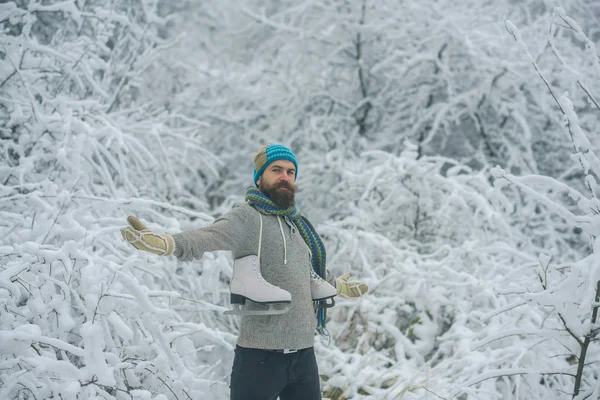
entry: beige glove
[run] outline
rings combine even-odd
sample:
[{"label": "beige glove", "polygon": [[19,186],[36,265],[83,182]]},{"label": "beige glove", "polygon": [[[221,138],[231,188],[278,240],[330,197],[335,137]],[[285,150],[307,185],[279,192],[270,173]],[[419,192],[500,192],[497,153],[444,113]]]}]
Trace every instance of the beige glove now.
[{"label": "beige glove", "polygon": [[133,245],[136,249],[152,253],[163,256],[168,256],[172,255],[175,248],[173,237],[167,234],[156,234],[149,230],[143,223],[133,216],[129,216],[127,219],[130,225],[120,230],[123,238]]},{"label": "beige glove", "polygon": [[367,293],[368,289],[367,285],[361,282],[349,282],[348,280],[350,277],[350,273],[346,273],[340,277],[336,278],[337,294],[340,298],[354,298],[359,297]]}]

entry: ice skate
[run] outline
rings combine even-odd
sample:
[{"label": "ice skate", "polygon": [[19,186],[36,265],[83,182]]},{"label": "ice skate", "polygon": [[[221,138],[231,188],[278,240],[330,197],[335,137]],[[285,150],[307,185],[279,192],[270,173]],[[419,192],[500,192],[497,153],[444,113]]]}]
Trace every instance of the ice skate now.
[{"label": "ice skate", "polygon": [[283,314],[289,311],[291,304],[291,294],[265,280],[261,273],[260,264],[260,256],[262,240],[262,216],[259,212],[260,222],[260,229],[259,238],[258,255],[251,255],[234,260],[233,273],[230,284],[230,301],[233,308],[223,313],[226,315],[270,315]]},{"label": "ice skate", "polygon": [[289,311],[291,300],[291,294],[288,292],[270,283],[264,279],[260,271],[260,265],[258,255],[252,255],[234,260],[233,275],[230,285],[230,300],[233,308],[223,313],[226,315],[267,315],[282,314]]},{"label": "ice skate", "polygon": [[[311,295],[313,301],[319,301],[315,308],[330,308],[334,306],[335,302],[333,298],[337,295],[337,289],[319,276],[311,267],[310,271],[311,277]],[[330,301],[326,300],[330,299]]]}]

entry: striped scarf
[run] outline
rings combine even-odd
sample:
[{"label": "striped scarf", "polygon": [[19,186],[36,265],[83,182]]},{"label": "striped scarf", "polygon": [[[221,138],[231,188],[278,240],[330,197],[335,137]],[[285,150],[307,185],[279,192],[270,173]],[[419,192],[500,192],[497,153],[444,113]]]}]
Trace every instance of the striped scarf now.
[{"label": "striped scarf", "polygon": [[[302,216],[296,207],[292,206],[286,209],[282,209],[268,197],[255,187],[250,186],[246,190],[245,201],[246,201],[270,214],[289,218],[299,231],[302,237],[311,251],[311,261],[313,270],[322,278],[326,279],[326,253],[324,245],[321,239],[312,225],[306,217]],[[325,326],[326,310],[323,308],[319,308],[317,314],[319,332],[325,334]]]}]

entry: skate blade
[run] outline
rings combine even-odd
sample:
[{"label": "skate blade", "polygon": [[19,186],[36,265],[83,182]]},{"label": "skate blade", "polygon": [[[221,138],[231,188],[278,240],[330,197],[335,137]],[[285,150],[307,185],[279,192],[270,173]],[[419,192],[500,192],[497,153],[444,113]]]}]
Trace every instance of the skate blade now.
[{"label": "skate blade", "polygon": [[[331,297],[329,298],[318,300],[318,304],[315,304],[315,308],[318,309],[323,308],[323,309],[335,307],[335,301],[333,297]],[[326,301],[328,300],[332,300],[330,302]]]},{"label": "skate blade", "polygon": [[286,303],[263,305],[256,303],[248,303],[253,305],[249,307],[243,307],[239,304],[233,304],[233,308],[224,312],[223,315],[239,315],[243,316],[254,315],[275,315],[284,314],[288,312],[290,308],[290,305]]}]

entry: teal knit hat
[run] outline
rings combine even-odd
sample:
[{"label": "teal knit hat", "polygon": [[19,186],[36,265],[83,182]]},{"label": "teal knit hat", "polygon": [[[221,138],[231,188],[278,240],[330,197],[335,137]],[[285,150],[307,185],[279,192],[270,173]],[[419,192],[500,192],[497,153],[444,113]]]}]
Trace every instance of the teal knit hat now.
[{"label": "teal knit hat", "polygon": [[262,148],[254,157],[254,182],[257,186],[257,181],[268,165],[277,160],[286,160],[290,161],[295,165],[296,171],[295,180],[298,174],[298,166],[296,157],[292,151],[285,146],[278,144],[271,144]]}]

